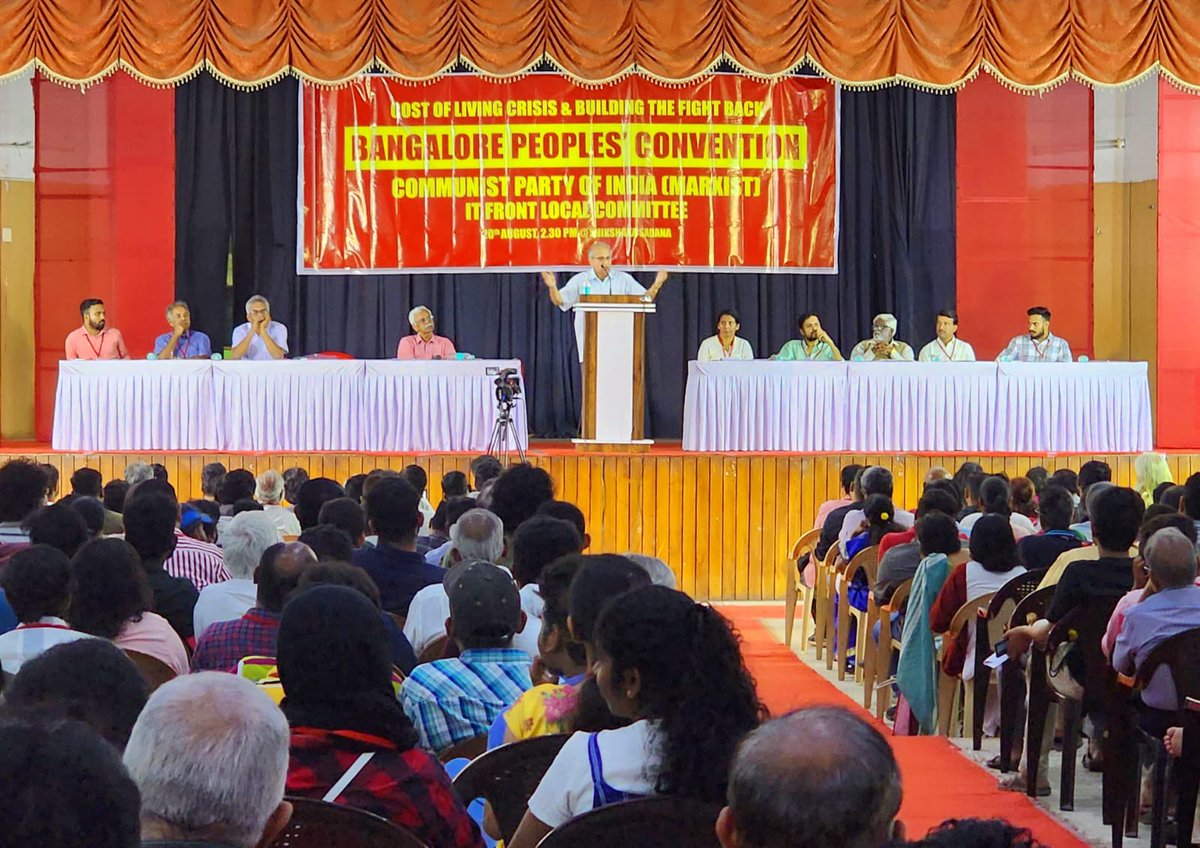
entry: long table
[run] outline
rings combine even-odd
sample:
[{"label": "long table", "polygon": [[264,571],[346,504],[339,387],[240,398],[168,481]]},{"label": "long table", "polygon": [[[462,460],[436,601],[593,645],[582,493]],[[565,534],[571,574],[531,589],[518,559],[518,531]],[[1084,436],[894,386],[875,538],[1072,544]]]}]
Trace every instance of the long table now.
[{"label": "long table", "polygon": [[[64,361],[60,363],[52,439],[53,448],[66,451],[211,450],[238,452],[291,451],[437,452],[482,451],[488,448],[497,416],[494,381],[502,368],[523,369],[519,360],[415,361],[377,360],[288,360],[268,362],[204,361]],[[522,447],[527,446],[528,432],[523,395],[513,408],[514,431]]]},{"label": "long table", "polygon": [[1147,366],[1144,362],[1035,363],[1008,362],[934,363],[861,362],[811,363],[761,361],[694,362],[690,362],[685,399],[683,449],[692,451],[839,452],[883,452],[902,451],[1016,453],[1039,452],[1134,452],[1152,449],[1153,436]]}]

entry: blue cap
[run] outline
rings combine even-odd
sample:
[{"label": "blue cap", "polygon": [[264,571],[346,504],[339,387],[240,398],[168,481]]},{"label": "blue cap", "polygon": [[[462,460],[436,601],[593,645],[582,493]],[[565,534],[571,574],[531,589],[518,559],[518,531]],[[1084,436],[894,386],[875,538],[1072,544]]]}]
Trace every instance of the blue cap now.
[{"label": "blue cap", "polygon": [[180,528],[185,531],[191,527],[198,523],[211,525],[215,522],[211,516],[190,506],[184,506],[181,511]]}]

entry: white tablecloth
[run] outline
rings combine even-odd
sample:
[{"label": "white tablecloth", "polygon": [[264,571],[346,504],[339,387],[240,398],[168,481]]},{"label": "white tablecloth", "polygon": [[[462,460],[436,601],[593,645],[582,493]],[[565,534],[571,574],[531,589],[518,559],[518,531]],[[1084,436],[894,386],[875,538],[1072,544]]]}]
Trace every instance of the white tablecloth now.
[{"label": "white tablecloth", "polygon": [[[487,450],[497,414],[494,381],[501,368],[522,369],[518,360],[419,361],[289,360],[276,362],[214,361],[61,361],[51,442],[57,451],[212,450],[247,452],[286,451],[438,452]],[[527,446],[527,428],[523,396],[512,410],[520,446]]]},{"label": "white tablecloth", "polygon": [[690,363],[686,392],[683,448],[696,451],[876,452],[909,451],[942,452],[1133,452],[1151,449],[1153,437],[1146,363],[1107,362],[1097,363],[804,363],[758,361]]}]

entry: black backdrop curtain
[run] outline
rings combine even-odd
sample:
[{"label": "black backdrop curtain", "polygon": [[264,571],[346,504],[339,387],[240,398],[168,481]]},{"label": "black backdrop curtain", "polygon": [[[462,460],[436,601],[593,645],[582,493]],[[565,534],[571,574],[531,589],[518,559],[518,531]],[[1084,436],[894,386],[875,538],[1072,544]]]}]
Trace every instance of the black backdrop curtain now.
[{"label": "black backdrop curtain", "polygon": [[[409,333],[406,314],[413,305],[426,304],[436,313],[439,331],[479,357],[520,358],[525,366],[529,422],[535,436],[566,437],[577,433],[581,386],[571,315],[552,306],[536,275],[526,273],[308,276],[296,274],[298,82],[290,78],[258,91],[239,91],[203,74],[176,89],[176,294],[192,305],[194,325],[216,339],[230,338],[230,314],[225,305],[227,264],[232,253],[233,290],[232,323],[243,322],[243,301],[256,292],[269,298],[274,318],[288,325],[292,355],[338,349],[360,358],[393,357],[399,337]],[[674,273],[662,291],[647,330],[647,432],[654,438],[680,437],[686,368],[703,338],[713,334],[717,310],[732,306],[741,316],[743,335],[764,358],[796,335],[795,320],[803,312],[816,312],[844,353],[869,334],[872,315],[888,310],[899,318],[898,337],[917,347],[932,338],[936,310],[955,303],[955,98],[900,87],[842,94],[839,274],[834,275]]]}]

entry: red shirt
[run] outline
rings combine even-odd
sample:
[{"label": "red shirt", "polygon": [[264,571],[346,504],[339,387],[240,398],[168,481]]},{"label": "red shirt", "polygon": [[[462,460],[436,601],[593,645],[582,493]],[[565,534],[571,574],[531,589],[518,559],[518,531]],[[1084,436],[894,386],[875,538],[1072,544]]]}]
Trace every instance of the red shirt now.
[{"label": "red shirt", "polygon": [[878,547],[878,558],[881,559],[888,550],[894,546],[913,542],[916,538],[915,527],[899,532],[889,533],[883,536]]},{"label": "red shirt", "polygon": [[290,759],[285,794],[320,800],[352,765],[360,754],[370,751],[376,752],[335,801],[340,804],[374,813],[413,833],[430,848],[482,848],[483,843],[477,828],[457,796],[443,767],[431,754],[416,748],[400,753],[387,739],[351,731],[335,731],[293,726],[291,733]]}]

